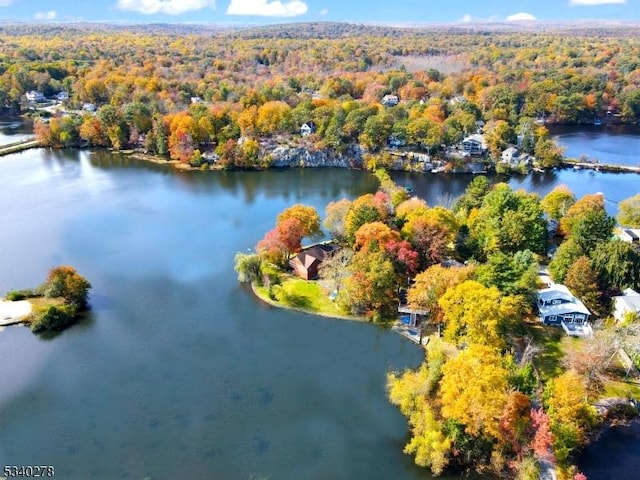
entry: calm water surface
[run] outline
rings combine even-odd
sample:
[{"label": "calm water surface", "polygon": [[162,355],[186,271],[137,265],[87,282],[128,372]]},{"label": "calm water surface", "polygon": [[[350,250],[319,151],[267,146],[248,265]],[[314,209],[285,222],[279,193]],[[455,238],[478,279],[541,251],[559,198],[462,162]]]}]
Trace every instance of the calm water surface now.
[{"label": "calm water surface", "polygon": [[565,147],[565,155],[572,158],[593,160],[597,160],[601,163],[636,166],[640,166],[640,127],[624,125],[601,125],[599,126],[550,126],[549,130],[552,136],[561,146]]},{"label": "calm water surface", "polygon": [[30,123],[26,123],[16,120],[0,120],[0,146],[33,137],[33,125]]},{"label": "calm water surface", "polygon": [[51,339],[38,338],[25,328],[8,328],[0,334],[0,465],[54,465],[60,479],[247,479],[251,478],[332,479],[425,478],[402,451],[407,435],[406,421],[386,399],[384,385],[387,371],[418,365],[422,358],[419,348],[399,336],[367,324],[331,320],[266,308],[236,282],[232,255],[255,244],[284,207],[303,201],[322,209],[328,201],[373,190],[376,183],[371,175],[343,170],[248,173],[173,174],[152,165],[132,163],[104,154],[34,150],[0,159],[0,226],[0,291],[39,284],[50,265],[72,264],[93,283],[91,316],[86,322]]},{"label": "calm water surface", "polygon": [[[51,265],[70,263],[93,282],[92,312],[87,321],[53,338],[35,337],[25,328],[8,328],[0,334],[0,464],[52,464],[62,479],[251,479],[350,479],[429,478],[401,452],[408,435],[405,419],[387,402],[384,388],[386,372],[416,365],[423,359],[419,349],[400,337],[367,324],[331,320],[267,308],[236,282],[232,256],[255,245],[282,209],[300,201],[322,210],[329,201],[373,191],[378,184],[369,173],[345,170],[298,170],[255,172],[193,172],[181,174],[105,153],[32,150],[0,159],[0,226],[0,292],[39,284]],[[510,179],[511,185],[545,193],[563,182],[580,195],[602,190],[613,212],[617,201],[637,193],[639,176],[566,171]],[[451,201],[465,189],[472,176],[418,175],[398,174],[396,180],[410,185],[431,204]],[[635,437],[635,454],[639,455],[640,438]]]},{"label": "calm water surface", "polygon": [[[629,174],[598,172],[586,170],[559,169],[541,173],[533,172],[528,175],[514,175],[509,177],[505,176],[493,175],[488,176],[489,183],[506,182],[514,189],[521,189],[537,193],[542,197],[559,185],[567,185],[578,198],[588,194],[599,192],[603,193],[605,198],[605,206],[610,215],[616,215],[618,208],[618,202],[634,195],[640,192],[640,174]],[[392,172],[392,178],[400,185],[407,185],[413,187],[413,194],[425,199],[430,206],[440,204],[448,206],[452,206],[458,196],[462,194],[469,182],[473,179],[473,175],[457,174],[424,174],[420,175],[403,172]]]},{"label": "calm water surface", "polygon": [[617,426],[606,431],[596,443],[587,447],[581,456],[580,466],[583,472],[587,475],[589,480],[640,480],[640,423],[636,422],[630,426]]}]

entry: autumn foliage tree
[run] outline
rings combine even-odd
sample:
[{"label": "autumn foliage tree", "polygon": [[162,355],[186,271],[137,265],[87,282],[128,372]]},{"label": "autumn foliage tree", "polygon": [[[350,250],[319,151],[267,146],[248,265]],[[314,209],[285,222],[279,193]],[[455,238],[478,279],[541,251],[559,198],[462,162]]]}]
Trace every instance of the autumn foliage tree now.
[{"label": "autumn foliage tree", "polygon": [[617,218],[620,225],[625,227],[640,228],[640,194],[635,194],[637,195],[624,200],[619,203],[619,210]]},{"label": "autumn foliage tree", "polygon": [[[448,290],[437,302],[442,310],[445,324],[444,336],[448,340],[459,344],[479,344],[499,348],[504,347],[506,329],[519,313],[520,303],[512,297],[503,296],[496,287],[488,288],[474,280],[468,280]],[[473,308],[468,307],[473,304]]]},{"label": "autumn foliage tree", "polygon": [[69,304],[77,308],[86,308],[88,293],[92,285],[71,266],[62,265],[51,269],[47,277],[43,286],[44,292],[47,297],[62,297]]},{"label": "autumn foliage tree", "polygon": [[286,209],[277,216],[277,225],[289,219],[296,219],[299,225],[302,237],[308,237],[318,235],[320,232],[320,218],[318,213],[314,207],[297,204]]}]

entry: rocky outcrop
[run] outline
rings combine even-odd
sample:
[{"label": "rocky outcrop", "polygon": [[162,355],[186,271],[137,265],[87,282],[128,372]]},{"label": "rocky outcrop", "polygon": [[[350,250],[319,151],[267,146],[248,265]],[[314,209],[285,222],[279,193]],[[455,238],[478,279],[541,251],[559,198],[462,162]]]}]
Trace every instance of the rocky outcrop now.
[{"label": "rocky outcrop", "polygon": [[362,168],[363,164],[363,149],[357,145],[353,145],[347,148],[345,152],[341,153],[331,149],[327,149],[319,150],[307,147],[291,147],[281,145],[265,149],[263,153],[264,157],[269,159],[270,165],[275,168],[298,167],[308,167],[312,168],[325,167],[354,168]]}]

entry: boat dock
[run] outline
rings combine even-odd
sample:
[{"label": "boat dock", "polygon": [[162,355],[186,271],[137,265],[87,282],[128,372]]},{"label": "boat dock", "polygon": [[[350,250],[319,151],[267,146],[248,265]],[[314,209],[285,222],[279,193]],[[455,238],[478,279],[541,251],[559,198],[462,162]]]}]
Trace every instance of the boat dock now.
[{"label": "boat dock", "polygon": [[635,173],[640,173],[640,166],[631,166],[623,165],[607,164],[587,162],[580,162],[565,160],[562,163],[563,166],[573,168],[576,170],[585,169],[606,172]]},{"label": "boat dock", "polygon": [[4,145],[0,145],[0,156],[6,155],[29,149],[36,148],[40,146],[40,142],[34,137]]}]

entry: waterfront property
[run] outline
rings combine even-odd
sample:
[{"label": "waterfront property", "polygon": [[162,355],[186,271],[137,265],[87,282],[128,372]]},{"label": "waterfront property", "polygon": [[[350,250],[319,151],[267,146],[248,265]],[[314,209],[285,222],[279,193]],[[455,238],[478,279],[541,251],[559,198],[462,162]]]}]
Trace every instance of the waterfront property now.
[{"label": "waterfront property", "polygon": [[622,292],[621,296],[613,297],[614,304],[613,317],[619,322],[621,322],[628,318],[629,315],[634,315],[640,319],[640,293],[630,288],[628,288]]},{"label": "waterfront property", "polygon": [[301,136],[307,136],[313,133],[315,133],[316,129],[316,123],[312,121],[308,121],[301,126],[300,131]]},{"label": "waterfront property", "polygon": [[398,311],[401,315],[401,323],[410,327],[415,327],[419,326],[426,321],[428,315],[428,311],[419,309],[412,308],[407,301],[407,290],[403,288],[400,292]]},{"label": "waterfront property", "polygon": [[640,243],[640,229],[626,228],[619,228],[615,233],[618,238],[623,241],[630,243]]},{"label": "waterfront property", "polygon": [[463,153],[466,155],[475,156],[479,156],[486,152],[487,148],[483,134],[473,134],[463,140],[462,144],[463,148]]},{"label": "waterfront property", "polygon": [[340,248],[337,244],[331,242],[327,243],[317,244],[304,249],[288,262],[290,266],[299,277],[305,280],[312,280],[317,278],[320,266],[324,260],[334,254]]},{"label": "waterfront property", "polygon": [[589,323],[590,311],[585,307],[583,303],[572,294],[566,286],[558,284],[554,284],[549,287],[538,291],[538,307],[540,320],[546,325],[557,326],[561,326],[568,335],[583,337],[592,335],[592,329]]},{"label": "waterfront property", "polygon": [[511,146],[504,150],[501,155],[501,161],[511,165],[520,163],[520,154],[519,150],[515,147]]},{"label": "waterfront property", "polygon": [[26,93],[25,96],[28,102],[42,102],[46,99],[42,92],[34,90],[33,90]]}]

